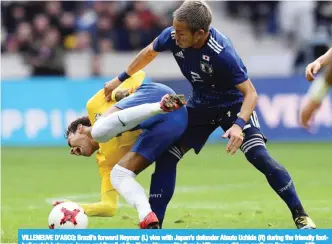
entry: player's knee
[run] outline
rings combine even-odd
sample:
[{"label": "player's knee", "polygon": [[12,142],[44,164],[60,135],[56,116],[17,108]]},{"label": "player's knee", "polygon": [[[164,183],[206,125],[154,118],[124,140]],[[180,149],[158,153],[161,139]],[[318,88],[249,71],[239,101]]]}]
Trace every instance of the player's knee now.
[{"label": "player's knee", "polygon": [[251,164],[265,175],[269,174],[273,174],[277,171],[284,171],[285,169],[284,167],[273,158],[272,157],[267,150],[265,146],[259,145],[256,146],[251,148],[247,151],[245,155],[248,160]]},{"label": "player's knee", "polygon": [[[183,155],[183,153],[180,147],[176,146],[173,146],[169,148],[167,152],[164,153],[166,160],[170,161],[168,162],[173,162],[173,164],[171,163],[170,167],[176,166],[177,162],[182,159]],[[172,160],[172,158],[175,158],[175,160]],[[167,163],[165,162],[165,166],[166,165]]]},{"label": "player's knee", "polygon": [[[252,153],[254,151],[259,154],[262,153],[262,154],[266,152],[266,147],[265,143],[264,138],[261,134],[256,134],[248,138],[245,138],[240,148],[243,153],[247,156],[248,152]],[[264,148],[265,150],[263,150]]]}]

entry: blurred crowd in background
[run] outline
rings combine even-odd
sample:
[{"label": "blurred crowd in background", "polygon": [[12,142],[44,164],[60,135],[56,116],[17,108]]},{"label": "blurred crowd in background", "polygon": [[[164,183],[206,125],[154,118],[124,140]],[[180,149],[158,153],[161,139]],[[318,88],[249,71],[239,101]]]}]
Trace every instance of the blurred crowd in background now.
[{"label": "blurred crowd in background", "polygon": [[64,71],[61,67],[61,62],[64,50],[84,50],[91,49],[95,54],[115,51],[125,51],[141,49],[151,42],[160,32],[163,29],[172,24],[172,13],[174,9],[165,10],[163,15],[158,15],[152,10],[148,6],[146,2],[132,1],[134,2],[114,1],[110,2],[104,1],[86,1],[82,2],[74,1],[47,1],[43,2],[28,1],[24,2],[1,2],[2,25],[1,26],[2,37],[1,44],[1,51],[13,53],[19,52],[24,54],[28,62],[36,67],[46,66],[39,63],[42,62],[51,62],[47,69],[40,68],[35,74],[49,73],[62,75]]},{"label": "blurred crowd in background", "polygon": [[[24,55],[26,61],[34,67],[33,75],[41,75],[45,74],[64,75],[63,60],[64,53],[69,50],[77,51],[84,50],[91,50],[97,58],[100,53],[139,50],[148,44],[166,27],[172,25],[172,13],[182,2],[176,2],[161,11],[156,11],[157,4],[152,5],[148,2],[142,1],[86,1],[82,2],[70,1],[47,1],[43,2],[27,1],[21,2],[1,1],[1,53],[19,53]],[[230,18],[240,18],[250,22],[256,39],[266,35],[279,36],[281,35],[291,43],[295,36],[299,35],[305,38],[316,38],[318,34],[323,35],[327,38],[332,40],[332,2],[314,2],[291,8],[285,3],[283,7],[280,1],[230,1],[223,5],[223,12]],[[318,45],[315,51],[315,56],[322,54],[327,47]],[[309,27],[298,29],[298,22],[304,22]],[[301,59],[301,51],[298,52],[297,59]]]}]

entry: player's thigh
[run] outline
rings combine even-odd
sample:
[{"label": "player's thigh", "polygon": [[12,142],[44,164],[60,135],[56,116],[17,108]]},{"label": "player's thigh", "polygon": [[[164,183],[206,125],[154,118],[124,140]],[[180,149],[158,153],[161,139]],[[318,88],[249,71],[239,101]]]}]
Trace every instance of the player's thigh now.
[{"label": "player's thigh", "polygon": [[198,154],[204,146],[212,132],[217,128],[217,125],[207,125],[197,126],[189,125],[187,129],[181,138],[178,144],[179,144],[181,148],[184,153],[190,150],[190,149],[194,149],[195,153]]},{"label": "player's thigh", "polygon": [[216,116],[214,111],[207,109],[203,109],[193,108],[187,107],[188,113],[188,125],[186,130],[180,140],[179,144],[183,152],[187,152],[189,150],[193,148],[196,154],[198,154],[205,144],[208,139],[210,135],[218,126],[215,122],[214,119]]},{"label": "player's thigh", "polygon": [[[261,145],[259,144],[265,145],[265,144],[267,140],[261,130],[259,120],[256,111],[253,111],[253,112],[243,130],[244,139],[240,148],[243,152],[247,151],[248,150],[254,146]],[[226,115],[223,115],[220,126],[225,131],[232,127],[232,126],[238,117],[238,115],[241,109],[241,104],[237,104],[237,105],[230,107],[228,111],[226,109],[225,114]]]},{"label": "player's thigh", "polygon": [[118,163],[118,165],[123,167],[133,172],[137,175],[138,174],[148,167],[150,165],[150,161],[140,154],[141,153],[135,152],[129,152],[124,155],[124,156]]},{"label": "player's thigh", "polygon": [[132,148],[130,152],[135,152],[147,159],[151,164],[165,151],[171,146],[177,142],[183,134],[186,128],[187,124],[180,121],[178,123],[166,119],[157,123],[152,127],[148,129],[144,129],[142,134],[141,134]]}]

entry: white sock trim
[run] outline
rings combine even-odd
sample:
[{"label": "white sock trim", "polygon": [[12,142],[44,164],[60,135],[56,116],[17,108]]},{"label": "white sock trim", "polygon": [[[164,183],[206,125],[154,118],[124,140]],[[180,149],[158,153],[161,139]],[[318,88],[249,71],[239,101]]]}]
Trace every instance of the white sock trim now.
[{"label": "white sock trim", "polygon": [[136,178],[137,175],[132,171],[121,166],[117,164],[113,167],[113,168],[117,170],[121,171],[131,176],[131,177]]}]

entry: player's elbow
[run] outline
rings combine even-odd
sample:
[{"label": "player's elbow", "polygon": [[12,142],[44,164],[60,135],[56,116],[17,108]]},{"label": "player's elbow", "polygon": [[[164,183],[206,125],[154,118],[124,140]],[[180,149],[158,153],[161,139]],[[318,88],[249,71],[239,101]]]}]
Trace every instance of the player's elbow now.
[{"label": "player's elbow", "polygon": [[145,56],[151,59],[155,58],[158,54],[159,53],[155,51],[153,47],[153,42],[147,46],[144,50],[144,52]]},{"label": "player's elbow", "polygon": [[248,91],[245,95],[245,99],[250,100],[252,104],[253,103],[256,106],[258,102],[259,97],[255,89],[254,89],[250,91]]},{"label": "player's elbow", "polygon": [[252,97],[254,98],[252,98],[255,104],[255,106],[258,102],[259,96],[257,92],[256,91],[252,91]]}]

